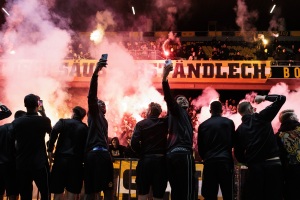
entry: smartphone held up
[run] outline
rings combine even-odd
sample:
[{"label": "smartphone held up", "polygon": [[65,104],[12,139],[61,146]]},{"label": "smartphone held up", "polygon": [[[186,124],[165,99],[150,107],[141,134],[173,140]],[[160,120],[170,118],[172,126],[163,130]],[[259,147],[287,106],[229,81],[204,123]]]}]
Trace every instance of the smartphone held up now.
[{"label": "smartphone held up", "polygon": [[108,54],[102,54],[100,60],[99,58],[99,63],[103,64],[105,68],[107,64],[107,62]]},{"label": "smartphone held up", "polygon": [[[171,59],[167,59],[166,61],[165,59],[165,66],[168,66],[172,64],[172,60]],[[173,65],[171,70],[172,72],[173,70]]]}]

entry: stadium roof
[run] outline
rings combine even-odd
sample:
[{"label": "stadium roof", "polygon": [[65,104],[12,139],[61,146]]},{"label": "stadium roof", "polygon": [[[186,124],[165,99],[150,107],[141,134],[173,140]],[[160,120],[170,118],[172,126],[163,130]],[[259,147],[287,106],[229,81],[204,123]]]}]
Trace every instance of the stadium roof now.
[{"label": "stadium roof", "polygon": [[[108,11],[113,13],[113,17],[117,24],[115,27],[109,27],[115,31],[119,30],[134,31],[167,31],[171,30],[180,31],[205,31],[213,29],[224,31],[236,31],[241,29],[241,27],[248,29],[263,30],[267,30],[271,29],[283,31],[284,30],[300,30],[300,24],[297,20],[300,9],[300,0],[228,0],[224,1],[218,0],[43,0],[51,3],[52,7],[51,10],[62,16],[71,20],[71,27],[76,30],[83,31],[89,30],[91,21],[95,18],[97,11]],[[5,14],[2,10],[0,17],[0,22],[3,23]],[[276,4],[274,11],[270,13],[271,7]],[[1,1],[1,7],[5,6],[5,2]],[[134,6],[135,16],[131,11]],[[240,21],[238,25],[236,21],[238,17]],[[6,2],[13,1],[15,0],[6,0]]]}]

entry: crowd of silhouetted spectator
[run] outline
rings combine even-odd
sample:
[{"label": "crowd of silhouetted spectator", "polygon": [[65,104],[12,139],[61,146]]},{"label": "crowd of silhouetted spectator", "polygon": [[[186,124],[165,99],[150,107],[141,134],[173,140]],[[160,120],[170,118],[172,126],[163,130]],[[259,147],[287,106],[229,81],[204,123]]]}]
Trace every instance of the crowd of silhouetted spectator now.
[{"label": "crowd of silhouetted spectator", "polygon": [[[133,58],[137,60],[162,60],[166,59],[181,60],[263,60],[286,61],[300,61],[300,42],[285,42],[287,41],[280,42],[276,40],[267,45],[264,45],[260,42],[230,41],[219,41],[215,40],[209,41],[184,41],[159,40],[155,41],[127,41],[119,43],[125,47]],[[89,51],[89,44],[78,43],[70,44],[68,48],[68,52],[65,58],[77,60],[86,59],[93,59]]]}]

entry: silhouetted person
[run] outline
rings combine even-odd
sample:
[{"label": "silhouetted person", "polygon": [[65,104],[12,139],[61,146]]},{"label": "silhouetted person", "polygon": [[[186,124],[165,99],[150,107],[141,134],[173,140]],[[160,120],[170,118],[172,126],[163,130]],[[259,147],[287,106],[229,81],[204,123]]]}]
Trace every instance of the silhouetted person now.
[{"label": "silhouetted person", "polygon": [[112,161],[111,156],[108,150],[108,123],[105,117],[106,110],[106,106],[104,102],[97,97],[98,84],[98,73],[102,68],[106,66],[106,60],[101,60],[97,64],[96,68],[92,76],[89,90],[88,99],[88,106],[89,110],[88,115],[88,124],[89,128],[86,146],[86,153],[84,165],[85,169],[84,182],[86,197],[87,200],[96,199],[98,198],[100,192],[103,191],[104,193],[104,200],[113,200],[113,165]]},{"label": "silhouetted person", "polygon": [[[54,126],[50,135],[49,143],[48,148],[48,156],[51,161],[54,157],[54,163],[51,172],[50,181],[50,192],[54,194],[54,200],[64,199],[63,196],[64,190],[68,191],[66,199],[71,200],[77,199],[81,191],[83,182],[83,163],[85,148],[86,140],[88,129],[87,125],[84,123],[82,121],[86,114],[86,110],[79,106],[75,106],[72,110],[72,115],[70,119],[60,119]],[[56,147],[55,146],[55,142],[57,142]],[[55,152],[53,154],[54,148]]]},{"label": "silhouetted person", "polygon": [[166,151],[168,128],[167,118],[159,118],[162,111],[161,107],[158,103],[151,102],[148,107],[147,114],[147,118],[137,123],[134,130],[131,141],[131,145],[134,150],[139,153],[140,157],[136,170],[137,170],[137,176],[136,181],[137,185],[138,199],[141,200],[147,200],[150,192],[150,187],[152,187],[153,197],[154,200],[162,200],[167,186],[167,171],[165,155]]},{"label": "silhouetted person", "polygon": [[169,74],[173,69],[172,62],[170,65],[166,65],[163,70],[163,74],[162,83],[164,94],[164,98],[167,104],[168,109],[169,127],[167,146],[167,153],[166,157],[167,159],[168,179],[170,183],[171,189],[171,196],[172,200],[190,200],[195,199],[195,163],[193,155],[193,129],[191,121],[187,110],[189,106],[189,102],[185,96],[180,95],[174,98],[172,97],[169,85],[167,78]]},{"label": "silhouetted person", "polygon": [[234,153],[237,160],[241,163],[245,163],[248,168],[248,176],[246,180],[247,190],[247,199],[252,200],[264,200],[268,199],[277,200],[282,200],[283,175],[281,162],[279,158],[279,150],[271,122],[277,114],[286,100],[286,97],[282,95],[268,95],[264,96],[258,95],[254,98],[256,103],[260,103],[265,100],[274,102],[258,113],[255,112],[256,109],[248,102],[241,102],[238,106],[238,111],[242,118],[242,122],[239,126],[236,131],[234,145]]},{"label": "silhouetted person", "polygon": [[299,120],[297,116],[293,110],[289,109],[287,110],[283,110],[279,115],[279,120],[281,124],[277,134],[276,134],[282,162],[284,171],[284,181],[285,185],[284,190],[284,200],[292,200],[299,199],[299,195],[300,187],[299,183],[300,177],[300,142],[299,144],[300,138],[300,125]]},{"label": "silhouetted person", "polygon": [[[16,172],[15,149],[15,143],[14,139],[12,135],[11,128],[12,128],[11,123],[8,123],[1,126],[0,127],[0,200],[3,200],[4,191],[6,193],[7,199],[12,200],[16,200],[19,194],[16,177]],[[14,118],[16,119],[26,114],[26,112],[20,110],[15,113]]]},{"label": "silhouetted person", "polygon": [[219,185],[222,192],[222,196],[224,200],[233,200],[233,175],[234,165],[232,156],[233,138],[235,131],[235,127],[233,121],[225,117],[221,116],[223,111],[221,102],[217,101],[213,101],[210,105],[210,109],[211,117],[205,121],[201,123],[198,129],[198,151],[200,155],[204,162],[203,176],[202,183],[202,196],[207,200],[216,200],[218,195]]},{"label": "silhouetted person", "polygon": [[23,200],[32,200],[32,182],[34,181],[37,187],[41,194],[41,200],[47,200],[50,198],[49,187],[49,166],[48,159],[46,151],[45,138],[46,133],[50,133],[52,128],[50,119],[46,117],[40,116],[38,114],[38,95],[30,94],[24,97],[24,103],[27,110],[26,115],[16,119],[12,123],[12,129],[16,142],[16,158],[17,180],[18,180],[21,198]]},{"label": "silhouetted person", "polygon": [[[109,145],[109,149],[108,149],[111,155],[114,162],[115,162],[115,159],[118,159],[125,158],[125,151],[126,147],[120,144],[118,137],[113,137],[111,140],[111,144]],[[117,198],[117,186],[118,180],[120,173],[120,169],[115,169],[114,167],[114,188],[113,192],[114,198]]]}]

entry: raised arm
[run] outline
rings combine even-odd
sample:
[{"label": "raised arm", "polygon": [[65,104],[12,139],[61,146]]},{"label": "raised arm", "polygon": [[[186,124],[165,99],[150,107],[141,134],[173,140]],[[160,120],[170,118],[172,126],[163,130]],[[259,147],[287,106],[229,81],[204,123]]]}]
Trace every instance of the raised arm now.
[{"label": "raised arm", "polygon": [[4,105],[0,102],[0,110],[1,108],[0,115],[0,120],[10,117],[12,114],[12,112]]},{"label": "raised arm", "polygon": [[106,66],[106,61],[100,60],[97,64],[94,72],[91,79],[89,91],[88,96],[88,102],[89,112],[97,111],[98,109],[97,101],[98,101],[97,93],[98,87],[98,74],[101,69]]},{"label": "raised arm", "polygon": [[259,113],[260,117],[265,120],[268,121],[272,121],[275,117],[285,102],[286,101],[286,97],[282,95],[268,95],[260,96],[262,95],[257,95],[255,98],[255,102],[260,103],[265,100],[273,102],[272,104],[268,106]]},{"label": "raised arm", "polygon": [[177,113],[176,110],[178,108],[178,104],[175,101],[171,93],[170,87],[168,82],[168,78],[169,74],[173,69],[173,67],[172,63],[168,65],[167,65],[163,68],[162,81],[162,86],[164,94],[164,98],[167,104],[168,109],[172,114],[176,114]]}]

